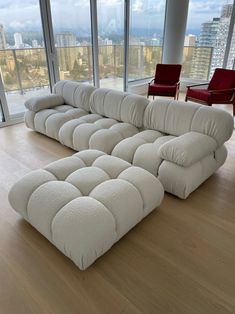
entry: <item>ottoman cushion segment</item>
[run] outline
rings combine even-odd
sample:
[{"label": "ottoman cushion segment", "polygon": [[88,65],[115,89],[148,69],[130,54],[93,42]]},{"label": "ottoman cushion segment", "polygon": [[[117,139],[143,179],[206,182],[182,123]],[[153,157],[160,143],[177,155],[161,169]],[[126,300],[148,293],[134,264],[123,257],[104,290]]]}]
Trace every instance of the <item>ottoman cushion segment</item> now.
[{"label": "ottoman cushion segment", "polygon": [[13,208],[19,213],[62,252],[71,259],[81,270],[85,269],[104,253],[117,241],[161,203],[164,193],[163,188],[158,179],[145,170],[134,166],[125,161],[97,150],[84,150],[69,157],[53,162],[43,169],[31,172],[14,185],[9,194],[9,200]]}]

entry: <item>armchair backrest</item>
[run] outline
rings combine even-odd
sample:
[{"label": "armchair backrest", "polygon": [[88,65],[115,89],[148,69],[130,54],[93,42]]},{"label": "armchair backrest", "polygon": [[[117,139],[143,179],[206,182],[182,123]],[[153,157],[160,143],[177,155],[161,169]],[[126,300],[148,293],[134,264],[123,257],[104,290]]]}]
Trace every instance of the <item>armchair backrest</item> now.
[{"label": "armchair backrest", "polygon": [[170,135],[179,136],[191,131],[193,131],[207,135],[213,138],[217,143],[220,146],[231,137],[234,125],[233,118],[230,114],[223,110],[197,104],[196,103],[162,99],[158,99],[151,102],[147,107],[144,114],[144,128],[156,130]]},{"label": "armchair backrest", "polygon": [[155,79],[154,80],[156,84],[173,85],[180,81],[179,80],[182,66],[180,65],[182,64],[157,64],[156,67],[155,75]]},{"label": "armchair backrest", "polygon": [[233,70],[218,68],[216,68],[214,73],[212,77],[208,86],[208,90],[213,90],[226,89],[235,88],[235,71]]},{"label": "armchair backrest", "polygon": [[54,93],[63,97],[66,104],[69,105],[80,108],[88,112],[90,111],[90,104],[89,106],[90,97],[92,93],[95,89],[93,86],[86,84],[73,81],[63,80],[61,80],[56,83],[53,88]]}]

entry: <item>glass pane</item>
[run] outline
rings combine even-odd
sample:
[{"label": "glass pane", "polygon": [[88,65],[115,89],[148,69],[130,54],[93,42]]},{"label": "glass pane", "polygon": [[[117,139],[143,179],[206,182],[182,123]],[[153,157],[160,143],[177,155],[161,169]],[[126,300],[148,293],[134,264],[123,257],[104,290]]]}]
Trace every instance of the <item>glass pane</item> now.
[{"label": "glass pane", "polygon": [[124,0],[97,0],[98,28],[99,52],[99,64],[100,86],[103,87],[112,88],[122,90],[123,88],[124,64]]},{"label": "glass pane", "polygon": [[11,2],[7,5],[0,5],[0,20],[2,24],[0,24],[0,67],[3,84],[9,109],[10,115],[18,114],[25,111],[24,102],[30,97],[49,93],[49,86],[48,73],[43,39],[40,14],[39,4],[38,0],[32,0],[30,1],[17,1]]},{"label": "glass pane", "polygon": [[92,82],[93,78],[92,60],[91,37],[90,5],[90,1],[88,0],[67,1],[55,0],[51,0],[51,7],[53,26],[56,47],[59,67],[59,71],[60,79],[74,80],[81,81]]},{"label": "glass pane", "polygon": [[230,0],[225,4],[224,0],[209,1],[205,3],[197,0],[190,0],[188,20],[185,42],[182,76],[197,79],[202,79],[207,80],[213,75],[215,68],[223,66],[224,53],[226,48],[227,38],[232,9],[232,4]]},{"label": "glass pane", "polygon": [[233,26],[234,27],[233,32],[231,43],[228,59],[227,66],[228,69],[235,69],[235,27]]},{"label": "glass pane", "polygon": [[148,78],[154,75],[156,64],[161,62],[162,54],[163,35],[165,10],[165,0],[153,1],[135,0],[131,0],[130,17],[129,60],[129,81]]}]

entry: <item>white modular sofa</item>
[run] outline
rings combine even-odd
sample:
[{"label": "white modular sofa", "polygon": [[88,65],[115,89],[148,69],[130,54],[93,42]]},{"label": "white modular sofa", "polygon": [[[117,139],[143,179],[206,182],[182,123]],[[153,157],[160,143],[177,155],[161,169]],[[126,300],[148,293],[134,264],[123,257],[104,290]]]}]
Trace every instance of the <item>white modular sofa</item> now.
[{"label": "white modular sofa", "polygon": [[183,102],[165,99],[160,99],[150,102],[145,97],[104,89],[95,89],[88,85],[65,81],[61,81],[54,86],[54,95],[33,99],[26,102],[27,111],[25,117],[25,122],[28,127],[58,140],[62,143],[78,151],[89,149],[96,149],[120,158],[145,169],[159,178],[166,191],[184,199],[219,168],[226,161],[227,151],[224,144],[231,136],[233,129],[233,118],[226,112],[222,110],[188,102]]}]

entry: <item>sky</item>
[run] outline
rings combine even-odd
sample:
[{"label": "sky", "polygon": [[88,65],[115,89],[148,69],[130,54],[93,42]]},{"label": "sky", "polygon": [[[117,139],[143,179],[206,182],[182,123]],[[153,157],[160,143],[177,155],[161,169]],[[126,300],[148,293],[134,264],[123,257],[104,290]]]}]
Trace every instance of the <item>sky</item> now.
[{"label": "sky", "polygon": [[[0,24],[4,25],[5,30],[13,32],[34,31],[41,29],[41,25],[38,0],[0,0]],[[51,0],[51,8],[54,28],[58,31],[69,30],[79,30],[78,32],[89,35],[90,29],[90,23],[89,12],[90,14],[89,0]],[[156,32],[163,29],[164,20],[165,0],[131,0],[131,28],[136,29],[156,29]],[[199,32],[202,23],[210,20],[214,17],[219,17],[222,5],[225,3],[231,3],[231,0],[190,0],[189,13],[187,26],[188,32]],[[107,31],[114,29],[118,30],[123,29],[123,4],[124,0],[97,0],[98,6],[98,15],[99,29],[101,33]]]}]

